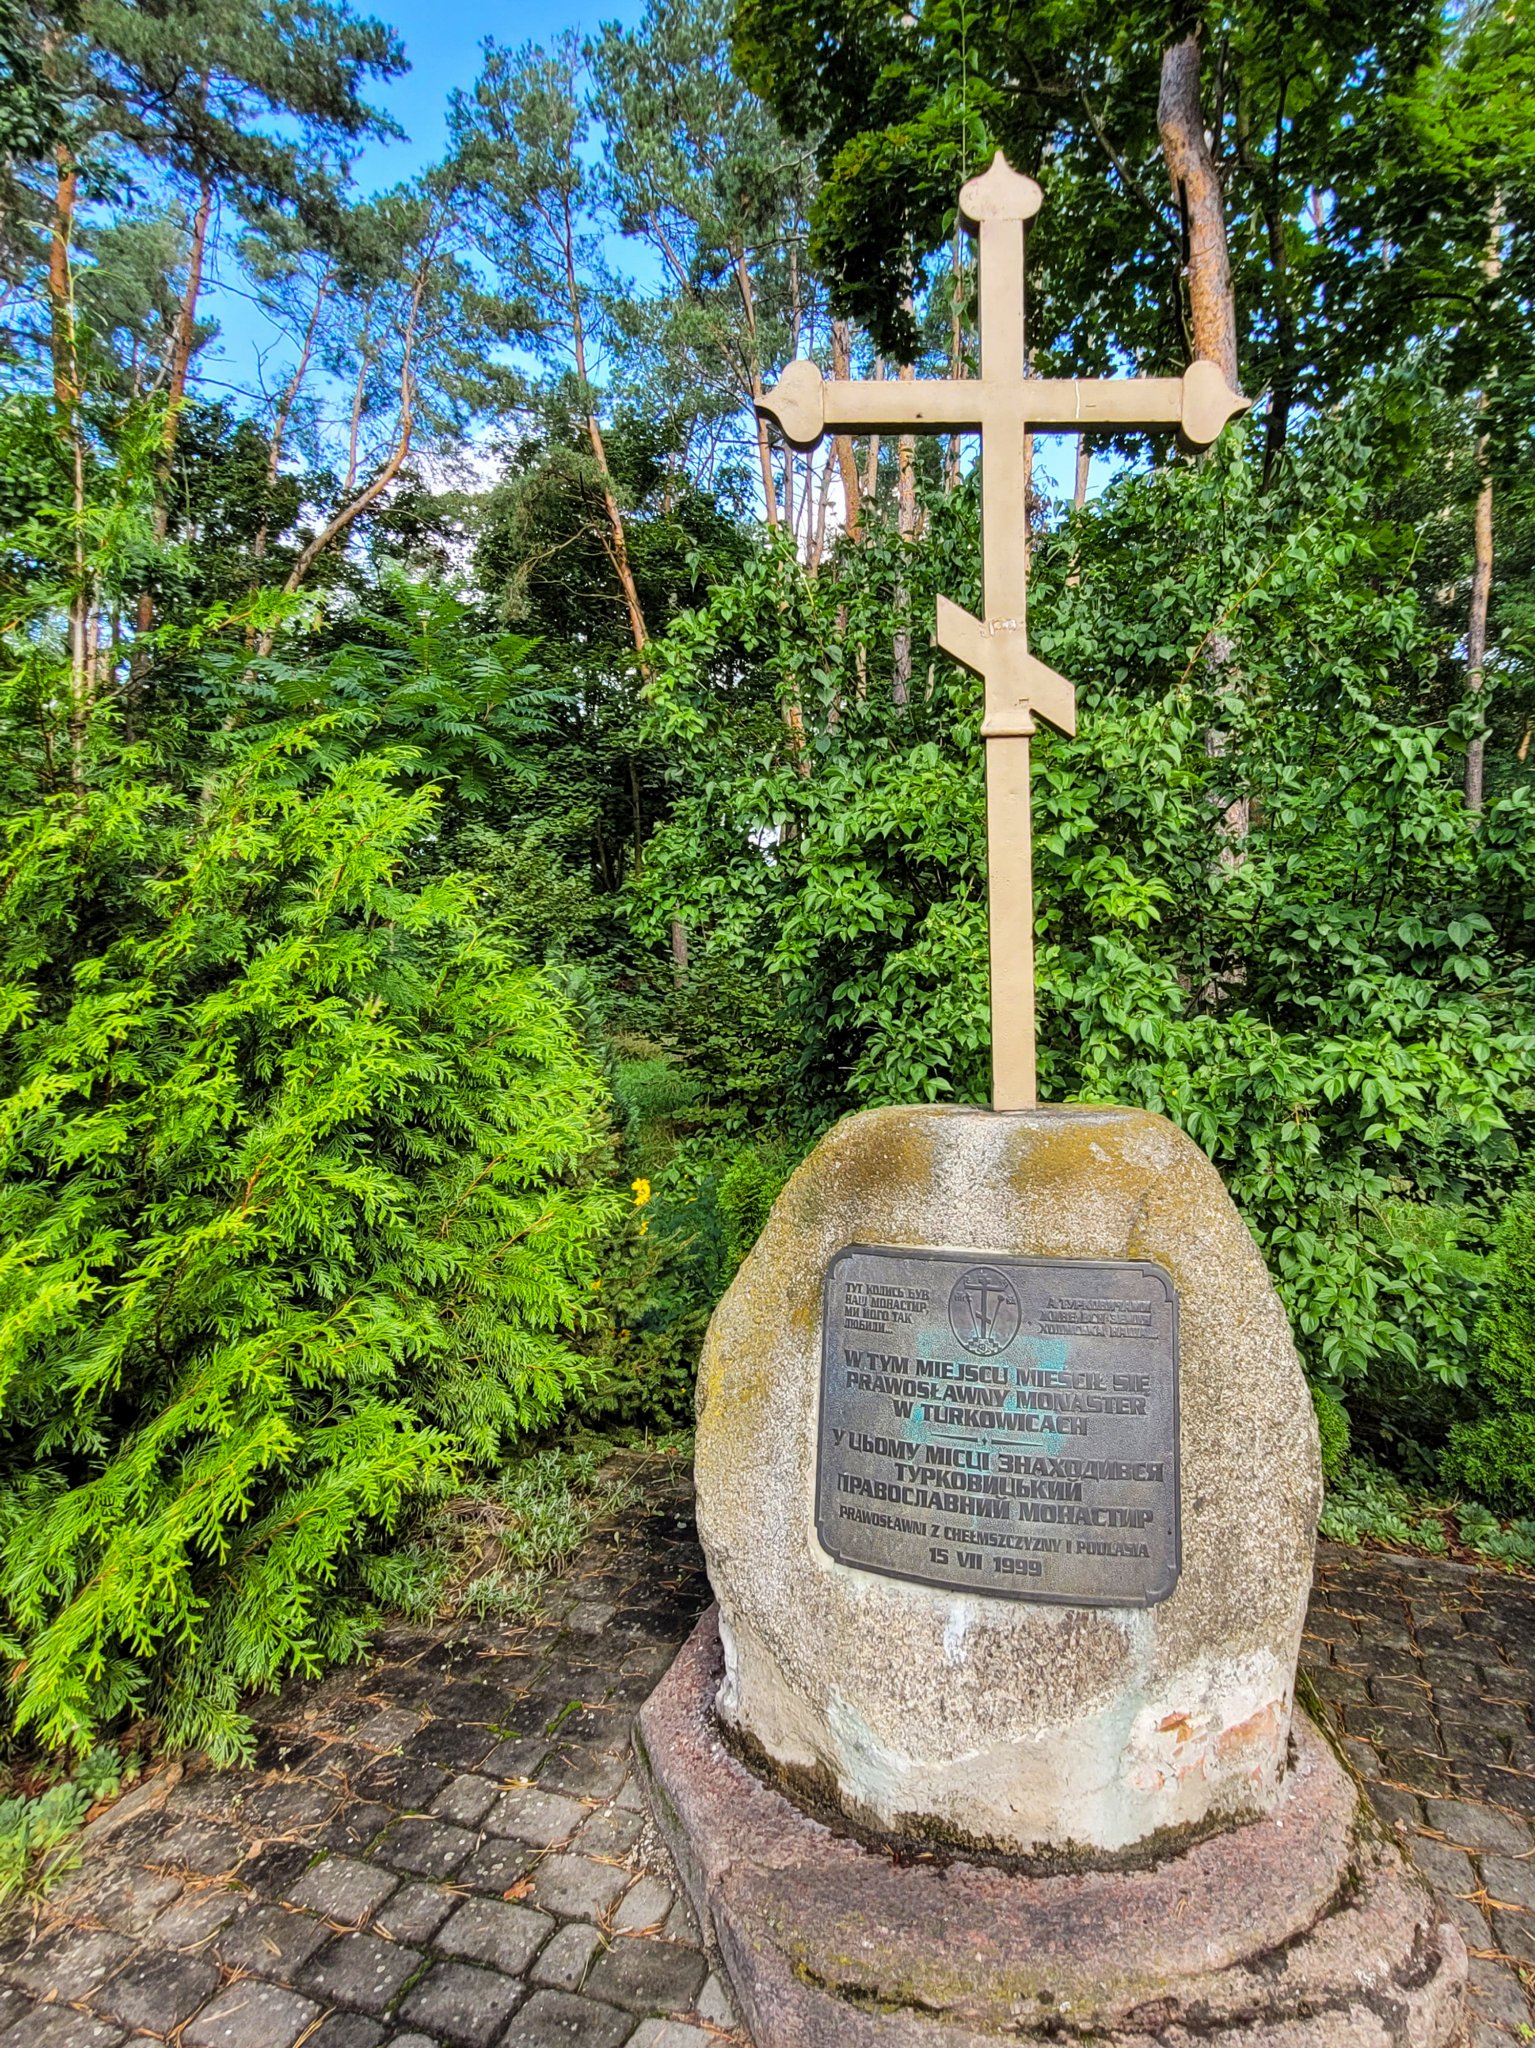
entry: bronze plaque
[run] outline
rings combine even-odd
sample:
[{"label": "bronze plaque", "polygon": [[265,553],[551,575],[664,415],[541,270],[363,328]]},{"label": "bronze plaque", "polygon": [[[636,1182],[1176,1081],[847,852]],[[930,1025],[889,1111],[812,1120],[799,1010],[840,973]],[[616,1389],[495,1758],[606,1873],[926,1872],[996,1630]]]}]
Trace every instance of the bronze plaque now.
[{"label": "bronze plaque", "polygon": [[975,1252],[852,1246],[837,1255],[826,1273],[816,1495],[817,1530],[822,1546],[841,1564],[967,1593],[1084,1606],[1149,1607],[1172,1594],[1180,1568],[1177,1294],[1168,1273],[1148,1262],[1036,1259]]}]

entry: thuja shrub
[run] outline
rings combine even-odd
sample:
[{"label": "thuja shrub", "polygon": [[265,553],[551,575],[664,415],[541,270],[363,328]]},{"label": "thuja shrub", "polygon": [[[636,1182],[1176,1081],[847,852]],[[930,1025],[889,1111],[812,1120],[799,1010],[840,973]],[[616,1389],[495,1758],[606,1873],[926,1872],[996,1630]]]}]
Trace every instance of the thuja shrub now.
[{"label": "thuja shrub", "polygon": [[356,1651],[365,1637],[369,1566],[406,1504],[548,1419],[589,1370],[568,1341],[592,1297],[594,1249],[619,1203],[592,1162],[604,1136],[603,1093],[561,1002],[541,975],[513,967],[478,923],[462,878],[417,879],[418,851],[432,843],[435,798],[356,713],[262,728],[180,796],[127,753],[62,792],[9,801],[0,842],[0,1599],[13,1727],[36,1742],[77,1748],[123,1713],[158,1715],[166,1742],[235,1757],[247,1744],[242,1695]]}]

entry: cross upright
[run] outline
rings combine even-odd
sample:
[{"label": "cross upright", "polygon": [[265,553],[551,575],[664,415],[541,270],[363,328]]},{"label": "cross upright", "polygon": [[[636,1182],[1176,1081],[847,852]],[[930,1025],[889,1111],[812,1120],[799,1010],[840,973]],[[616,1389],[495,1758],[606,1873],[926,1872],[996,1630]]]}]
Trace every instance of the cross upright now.
[{"label": "cross upright", "polygon": [[1207,447],[1247,402],[1229,389],[1217,365],[1198,359],[1181,377],[1055,380],[1027,376],[1024,283],[1025,226],[1043,204],[1040,186],[1012,169],[999,151],[987,171],[963,184],[959,197],[961,218],[978,237],[980,374],[975,380],[826,380],[814,362],[797,358],[758,405],[797,449],[813,448],[826,432],[979,431],[984,617],[977,619],[940,595],[935,632],[939,647],[984,682],[991,1036],[994,1110],[1030,1109],[1036,1102],[1035,1012],[1029,745],[1036,712],[1068,734],[1076,729],[1073,685],[1027,652],[1026,437],[1031,427],[1066,433],[1173,425],[1187,447]]}]

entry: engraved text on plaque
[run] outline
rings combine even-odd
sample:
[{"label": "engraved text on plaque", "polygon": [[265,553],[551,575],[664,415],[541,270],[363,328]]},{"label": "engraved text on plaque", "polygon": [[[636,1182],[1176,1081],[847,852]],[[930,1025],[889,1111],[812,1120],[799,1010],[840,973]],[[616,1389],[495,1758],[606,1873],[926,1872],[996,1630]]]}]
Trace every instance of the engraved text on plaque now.
[{"label": "engraved text on plaque", "polygon": [[843,1564],[974,1594],[1080,1605],[1150,1606],[1172,1593],[1179,1571],[1177,1296],[1168,1273],[1150,1262],[1026,1259],[993,1254],[852,1246],[836,1256],[826,1274],[816,1493],[817,1530],[823,1548]]}]

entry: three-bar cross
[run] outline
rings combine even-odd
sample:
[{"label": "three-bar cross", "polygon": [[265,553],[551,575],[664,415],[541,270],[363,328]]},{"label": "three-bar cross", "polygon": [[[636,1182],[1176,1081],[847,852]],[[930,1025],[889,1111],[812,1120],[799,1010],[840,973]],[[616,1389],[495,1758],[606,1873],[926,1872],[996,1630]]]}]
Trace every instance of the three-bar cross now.
[{"label": "three-bar cross", "polygon": [[1029,742],[1036,712],[1068,734],[1075,730],[1074,687],[1026,650],[1026,434],[1031,427],[1066,433],[1175,425],[1185,445],[1207,447],[1246,402],[1229,390],[1217,365],[1200,359],[1182,377],[1085,380],[1035,379],[1025,374],[1024,229],[1043,201],[1039,184],[1013,171],[999,152],[988,170],[961,187],[960,215],[979,237],[980,376],[974,380],[830,381],[807,359],[797,359],[759,405],[796,448],[811,449],[825,433],[980,432],[984,617],[978,620],[940,595],[936,636],[941,648],[984,682],[993,1108],[1029,1109],[1036,1101],[1035,1019]]}]

